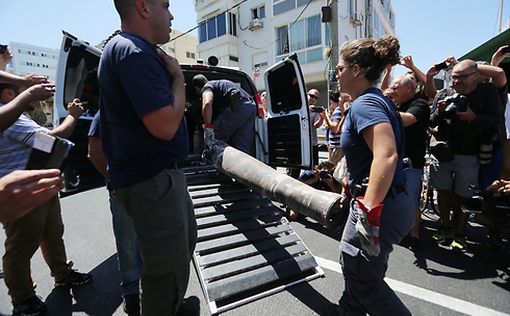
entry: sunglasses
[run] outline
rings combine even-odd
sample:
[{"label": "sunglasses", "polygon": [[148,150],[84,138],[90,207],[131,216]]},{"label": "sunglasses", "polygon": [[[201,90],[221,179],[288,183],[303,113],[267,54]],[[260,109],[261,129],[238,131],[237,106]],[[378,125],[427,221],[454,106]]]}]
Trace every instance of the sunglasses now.
[{"label": "sunglasses", "polygon": [[316,100],[318,99],[318,97],[312,94],[309,94],[307,95]]}]

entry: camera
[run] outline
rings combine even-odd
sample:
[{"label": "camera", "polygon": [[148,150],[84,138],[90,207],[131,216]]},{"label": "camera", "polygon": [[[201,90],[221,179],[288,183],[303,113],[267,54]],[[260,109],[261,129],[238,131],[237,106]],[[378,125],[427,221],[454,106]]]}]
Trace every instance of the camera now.
[{"label": "camera", "polygon": [[446,119],[455,119],[457,118],[456,113],[459,112],[463,112],[467,111],[467,107],[468,103],[467,97],[461,94],[457,93],[454,94],[443,99],[445,100],[446,105],[446,109],[445,107],[444,114]]},{"label": "camera", "polygon": [[504,53],[509,53],[510,51],[510,45],[506,47],[501,50],[501,53],[506,54]]},{"label": "camera", "polygon": [[319,173],[319,177],[322,179],[326,179],[331,177],[329,173],[327,171],[323,170],[322,169]]},{"label": "camera", "polygon": [[437,71],[439,71],[447,68],[448,66],[446,62],[441,62],[443,63],[435,64],[434,67]]},{"label": "camera", "polygon": [[321,106],[312,106],[311,109],[312,112],[320,113],[324,112],[324,108]]}]

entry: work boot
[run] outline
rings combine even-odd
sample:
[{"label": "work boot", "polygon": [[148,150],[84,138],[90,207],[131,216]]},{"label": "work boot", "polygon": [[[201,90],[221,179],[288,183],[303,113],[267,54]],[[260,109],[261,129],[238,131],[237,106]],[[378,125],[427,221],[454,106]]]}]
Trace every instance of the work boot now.
[{"label": "work boot", "polygon": [[123,309],[126,314],[130,316],[139,316],[140,314],[140,303],[139,294],[132,294],[124,296],[123,301]]},{"label": "work boot", "polygon": [[13,304],[13,316],[34,316],[45,315],[47,311],[46,304],[37,296],[35,295],[20,303]]},{"label": "work boot", "polygon": [[92,281],[92,277],[90,274],[86,273],[80,273],[75,270],[72,270],[70,274],[63,279],[59,281],[55,281],[54,287],[67,287],[78,286],[86,284]]}]

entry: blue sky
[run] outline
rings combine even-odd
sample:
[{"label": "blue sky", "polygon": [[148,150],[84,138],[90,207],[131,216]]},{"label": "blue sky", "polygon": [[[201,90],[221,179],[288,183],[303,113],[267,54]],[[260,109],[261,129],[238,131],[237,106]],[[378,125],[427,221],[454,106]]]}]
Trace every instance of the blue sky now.
[{"label": "blue sky", "polygon": [[[419,68],[426,72],[428,67],[450,55],[459,57],[497,34],[498,9],[500,0],[391,0],[396,14],[396,33],[401,42],[401,54],[411,54]],[[95,44],[107,37],[115,30],[119,28],[119,18],[113,6],[113,0],[0,0],[0,44],[12,41],[27,43],[45,47],[60,48],[61,30],[65,30],[86,41]],[[170,8],[175,17],[173,28],[182,31],[192,28],[197,23],[193,0],[173,0]],[[503,18],[504,24],[510,15],[510,0],[506,0]],[[403,67],[397,67],[396,73],[404,71]],[[245,5],[251,5],[249,0]]]}]

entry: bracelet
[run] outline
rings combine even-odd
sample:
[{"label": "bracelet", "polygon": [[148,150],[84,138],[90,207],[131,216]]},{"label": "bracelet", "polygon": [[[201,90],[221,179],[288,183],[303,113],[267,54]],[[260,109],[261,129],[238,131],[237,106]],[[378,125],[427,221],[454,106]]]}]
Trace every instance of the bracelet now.
[{"label": "bracelet", "polygon": [[204,124],[206,123],[202,124],[202,128],[214,128],[214,125],[212,124]]}]

